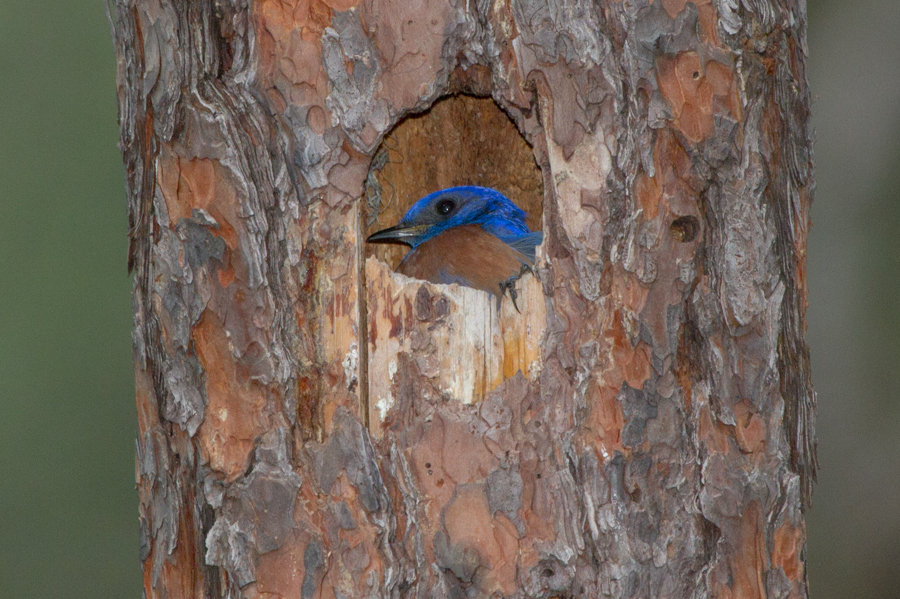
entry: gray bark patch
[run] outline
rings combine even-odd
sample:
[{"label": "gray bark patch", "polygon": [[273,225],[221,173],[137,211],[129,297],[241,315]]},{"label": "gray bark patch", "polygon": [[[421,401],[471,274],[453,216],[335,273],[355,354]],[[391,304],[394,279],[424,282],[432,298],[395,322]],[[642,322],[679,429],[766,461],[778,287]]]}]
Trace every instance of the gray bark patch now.
[{"label": "gray bark patch", "polygon": [[504,512],[511,520],[515,520],[522,505],[523,482],[521,476],[517,470],[500,468],[491,472],[486,481],[486,491],[491,514],[499,511]]},{"label": "gray bark patch", "polygon": [[224,567],[241,588],[255,581],[255,563],[257,555],[278,549],[293,529],[293,508],[297,493],[302,483],[301,478],[291,468],[290,436],[287,429],[277,428],[264,435],[254,454],[254,464],[250,473],[241,480],[231,485],[226,492],[221,510],[206,539],[206,564]]}]

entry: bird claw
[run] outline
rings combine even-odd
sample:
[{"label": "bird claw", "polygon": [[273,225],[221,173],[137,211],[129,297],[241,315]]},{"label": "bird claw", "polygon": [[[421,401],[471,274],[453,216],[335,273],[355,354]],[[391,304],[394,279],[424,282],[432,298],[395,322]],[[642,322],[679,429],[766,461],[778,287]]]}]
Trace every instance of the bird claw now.
[{"label": "bird claw", "polygon": [[497,310],[500,310],[502,299],[506,294],[508,292],[513,305],[517,312],[521,314],[516,302],[518,295],[515,286],[516,281],[522,277],[527,272],[534,272],[529,265],[523,263],[519,273],[500,283],[500,295],[497,300]]},{"label": "bird claw", "polygon": [[517,305],[516,300],[518,295],[515,286],[515,282],[519,277],[510,277],[508,280],[500,283],[500,294],[497,299],[497,309],[499,312],[503,297],[508,293],[514,307],[518,313],[521,313]]}]

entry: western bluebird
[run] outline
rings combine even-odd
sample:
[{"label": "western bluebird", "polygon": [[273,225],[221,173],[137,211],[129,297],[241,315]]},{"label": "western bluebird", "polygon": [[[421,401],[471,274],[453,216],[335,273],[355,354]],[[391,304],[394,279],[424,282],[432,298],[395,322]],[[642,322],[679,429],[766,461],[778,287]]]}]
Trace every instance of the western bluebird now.
[{"label": "western bluebird", "polygon": [[460,186],[435,192],[422,198],[411,207],[396,226],[373,233],[366,241],[404,243],[413,247],[396,269],[404,275],[440,284],[458,284],[486,291],[498,297],[498,307],[503,295],[508,291],[516,309],[514,282],[534,265],[536,246],[542,242],[542,232],[531,232],[525,223],[526,213],[497,190],[474,186]]}]

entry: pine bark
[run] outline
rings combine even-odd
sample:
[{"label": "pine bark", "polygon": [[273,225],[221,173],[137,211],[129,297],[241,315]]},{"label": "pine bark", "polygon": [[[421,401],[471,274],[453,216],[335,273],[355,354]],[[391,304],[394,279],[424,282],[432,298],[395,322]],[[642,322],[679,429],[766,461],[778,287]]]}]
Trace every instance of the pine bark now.
[{"label": "pine bark", "polygon": [[[134,291],[134,357],[140,433],[137,450],[142,559],[146,597],[622,597],[807,597],[804,520],[815,472],[814,412],[805,329],[805,255],[813,181],[805,59],[806,4],[798,0],[600,0],[468,2],[439,0],[111,0],[109,11],[118,59],[121,146],[126,167]],[[364,247],[366,232],[392,223],[416,198],[441,186],[466,183],[495,185],[524,207],[545,234],[535,274],[521,280],[521,314],[478,291],[418,283],[390,272],[399,255]]]}]

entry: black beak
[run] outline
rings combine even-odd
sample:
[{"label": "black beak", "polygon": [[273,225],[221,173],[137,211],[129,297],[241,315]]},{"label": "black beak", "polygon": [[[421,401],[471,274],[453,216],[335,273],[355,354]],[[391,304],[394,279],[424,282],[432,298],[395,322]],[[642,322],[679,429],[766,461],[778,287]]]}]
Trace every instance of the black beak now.
[{"label": "black beak", "polygon": [[420,225],[408,226],[398,225],[374,233],[367,238],[366,242],[405,243],[411,245],[413,240],[423,235],[429,227],[428,225]]}]

